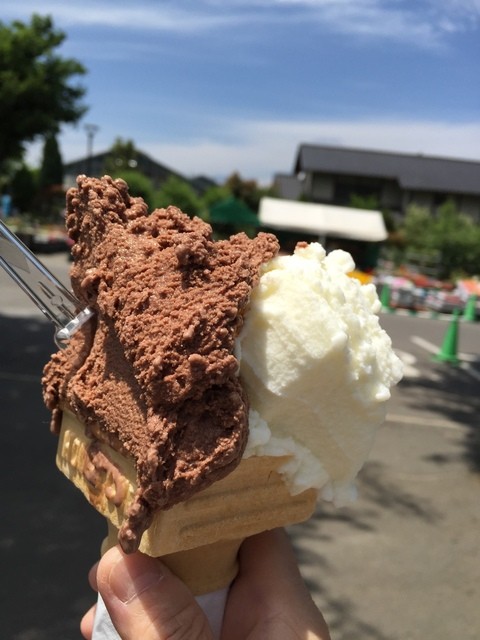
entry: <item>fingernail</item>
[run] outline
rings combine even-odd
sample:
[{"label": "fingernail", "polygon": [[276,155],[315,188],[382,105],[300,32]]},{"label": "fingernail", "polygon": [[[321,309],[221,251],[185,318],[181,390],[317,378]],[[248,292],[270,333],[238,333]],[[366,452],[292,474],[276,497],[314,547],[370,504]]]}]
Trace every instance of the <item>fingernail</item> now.
[{"label": "fingernail", "polygon": [[162,566],[151,558],[144,557],[139,554],[128,556],[123,555],[120,551],[114,550],[118,555],[117,561],[112,566],[108,579],[109,585],[114,595],[123,603],[128,604],[147,590],[157,585],[163,578]]}]

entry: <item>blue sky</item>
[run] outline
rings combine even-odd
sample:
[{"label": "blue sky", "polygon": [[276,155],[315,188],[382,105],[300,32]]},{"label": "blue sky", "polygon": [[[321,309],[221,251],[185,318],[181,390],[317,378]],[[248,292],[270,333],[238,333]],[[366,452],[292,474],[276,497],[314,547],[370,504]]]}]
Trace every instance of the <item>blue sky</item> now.
[{"label": "blue sky", "polygon": [[[21,0],[2,0],[1,20],[7,23],[15,19],[28,20],[33,11],[52,15],[55,25],[68,35],[60,53],[79,59],[89,71],[81,81],[87,88],[88,113],[80,125],[63,129],[60,142],[65,162],[86,155],[85,123],[94,123],[100,128],[94,139],[94,152],[109,148],[117,136],[133,140],[137,147],[164,164],[188,176],[203,174],[222,179],[234,171],[267,184],[276,172],[291,172],[299,143],[318,143],[475,159],[480,160],[480,0],[137,0],[133,2],[98,0]],[[33,164],[39,161],[39,144],[31,146],[28,157]]]}]

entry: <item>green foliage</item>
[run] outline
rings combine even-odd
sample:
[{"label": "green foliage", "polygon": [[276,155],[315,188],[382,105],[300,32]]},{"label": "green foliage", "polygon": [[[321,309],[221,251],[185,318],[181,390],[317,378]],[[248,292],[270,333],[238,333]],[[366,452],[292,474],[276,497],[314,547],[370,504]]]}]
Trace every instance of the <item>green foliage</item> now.
[{"label": "green foliage", "polygon": [[414,205],[408,207],[403,226],[403,232],[405,244],[411,248],[424,251],[428,253],[434,249],[433,237],[431,230],[434,225],[434,221],[430,213],[427,209]]},{"label": "green foliage", "polygon": [[406,246],[427,256],[440,255],[440,277],[448,278],[457,273],[473,274],[478,273],[480,262],[480,227],[472,219],[458,211],[453,202],[449,200],[439,208],[436,216],[431,216],[428,211],[419,207],[413,206],[408,209],[403,230]]},{"label": "green foliage", "polygon": [[220,186],[215,186],[211,187],[202,195],[201,200],[205,208],[209,210],[215,205],[227,199],[232,195],[230,191],[227,186],[224,185]]},{"label": "green foliage", "polygon": [[113,175],[121,171],[130,171],[136,168],[137,164],[137,151],[133,141],[131,140],[124,140],[120,137],[117,137],[109,152],[107,159],[104,166],[104,174]]},{"label": "green foliage", "polygon": [[35,172],[23,164],[17,170],[12,177],[10,185],[13,204],[14,208],[22,213],[27,212],[32,212],[34,209],[34,203],[38,187],[38,178]]},{"label": "green foliage", "polygon": [[200,199],[190,185],[183,180],[175,176],[170,176],[158,191],[155,196],[155,207],[160,208],[165,208],[170,205],[174,205],[190,216],[196,216],[203,217],[204,208]]},{"label": "green foliage", "polygon": [[52,132],[45,137],[45,141],[43,149],[42,161],[40,169],[39,180],[40,189],[44,190],[54,186],[58,186],[63,184],[63,179],[64,175],[63,164],[56,136]]},{"label": "green foliage", "polygon": [[155,205],[155,191],[151,181],[149,178],[140,172],[133,169],[118,170],[110,174],[114,178],[121,178],[128,184],[130,196],[143,198],[149,208],[152,209]]},{"label": "green foliage", "polygon": [[86,70],[79,62],[71,58],[63,58],[55,54],[55,50],[62,44],[66,36],[63,32],[55,29],[51,18],[33,15],[29,24],[16,21],[9,25],[0,22],[0,166],[9,159],[21,157],[26,143],[41,135],[57,131],[62,123],[76,123],[86,110],[80,102],[86,91],[82,86],[70,84],[72,77],[84,74]]},{"label": "green foliage", "polygon": [[350,199],[349,206],[353,208],[363,209],[368,210],[379,210],[379,203],[378,199],[374,194],[368,195],[351,194]]},{"label": "green foliage", "polygon": [[[237,203],[236,206],[242,202],[251,213],[257,214],[261,198],[265,196],[276,196],[272,187],[260,187],[255,180],[245,180],[237,173],[233,173],[226,181],[223,187],[218,187],[218,190],[208,195],[209,199],[207,205],[210,211],[214,210],[216,205],[223,203],[227,203],[229,199]],[[223,224],[218,221],[214,224],[216,235],[219,237],[227,237],[233,233],[237,233],[241,231],[252,237],[258,232],[258,220],[253,224],[248,221],[249,216],[243,216],[239,213],[232,218],[238,218],[236,223]]]},{"label": "green foliage", "polygon": [[255,180],[243,180],[238,173],[234,173],[225,181],[225,186],[234,197],[244,202],[249,208],[255,212],[258,211],[260,199],[265,195],[270,193],[269,189],[259,187]]}]

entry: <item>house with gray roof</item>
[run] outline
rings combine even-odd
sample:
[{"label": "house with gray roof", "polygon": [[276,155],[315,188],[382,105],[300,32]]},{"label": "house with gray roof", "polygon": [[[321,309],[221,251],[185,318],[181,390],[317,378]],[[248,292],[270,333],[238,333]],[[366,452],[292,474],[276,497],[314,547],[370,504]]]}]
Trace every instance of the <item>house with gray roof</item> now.
[{"label": "house with gray roof", "polygon": [[[125,169],[136,169],[149,178],[155,188],[159,188],[171,177],[175,177],[191,185],[193,189],[197,194],[201,195],[210,187],[216,184],[213,180],[205,176],[199,176],[192,178],[188,178],[178,172],[167,166],[158,162],[140,150],[135,150],[135,157],[131,159]],[[64,164],[64,187],[68,188],[75,185],[77,175],[82,174],[99,177],[104,175],[107,163],[112,156],[111,151],[109,150],[88,157],[84,157]]]},{"label": "house with gray roof", "polygon": [[375,199],[376,207],[392,212],[397,218],[403,216],[408,206],[414,204],[427,208],[433,213],[447,200],[453,200],[458,209],[480,223],[480,161],[461,160],[431,156],[388,152],[321,145],[301,144],[298,149],[292,174],[288,175],[279,174],[275,175],[274,184],[278,196],[282,198],[345,206],[352,205],[352,196]]}]

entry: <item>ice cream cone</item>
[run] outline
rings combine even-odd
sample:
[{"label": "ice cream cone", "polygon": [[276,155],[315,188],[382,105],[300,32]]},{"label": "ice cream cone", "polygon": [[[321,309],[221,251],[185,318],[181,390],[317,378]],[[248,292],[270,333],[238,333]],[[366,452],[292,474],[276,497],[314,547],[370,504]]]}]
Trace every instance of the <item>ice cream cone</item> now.
[{"label": "ice cream cone", "polygon": [[[160,557],[197,595],[225,587],[231,582],[237,571],[236,559],[239,547],[244,538],[262,531],[307,520],[313,513],[318,493],[313,488],[293,497],[279,472],[287,457],[260,456],[244,459],[232,473],[187,500],[165,511],[158,511],[142,538],[139,550],[154,557]],[[100,468],[94,469],[88,451],[92,441],[86,436],[83,426],[70,412],[64,411],[56,463],[62,472],[82,491],[89,501],[109,521],[109,535],[104,542],[103,550],[117,543],[117,534],[136,489],[135,470],[132,462],[103,443],[98,446],[102,456]]]},{"label": "ice cream cone", "polygon": [[[163,555],[161,559],[190,589],[196,595],[214,592],[229,585],[236,576],[238,569],[237,553],[244,538],[224,540],[194,548]],[[108,534],[102,543],[101,552],[102,556],[109,549],[117,544],[118,531],[108,520]]]}]

